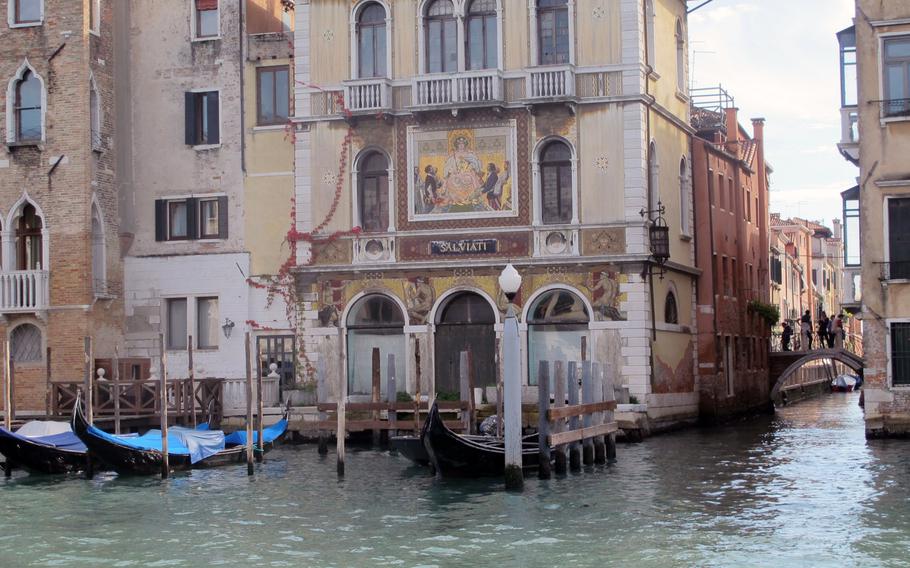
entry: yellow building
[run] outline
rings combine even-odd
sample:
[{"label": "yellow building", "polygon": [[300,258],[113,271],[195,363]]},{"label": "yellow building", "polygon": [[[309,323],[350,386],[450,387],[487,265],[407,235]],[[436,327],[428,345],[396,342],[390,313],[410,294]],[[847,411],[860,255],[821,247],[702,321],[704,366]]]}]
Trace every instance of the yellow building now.
[{"label": "yellow building", "polygon": [[[910,6],[905,2],[881,2],[874,0],[857,0],[855,26],[838,33],[842,57],[842,138],[839,147],[844,157],[859,166],[859,187],[845,192],[845,214],[858,200],[861,267],[861,313],[863,332],[863,348],[866,364],[864,385],[866,433],[868,437],[906,435],[910,430],[910,245],[910,175],[907,168],[907,157],[910,153]],[[848,258],[852,258],[849,220],[847,230]],[[854,81],[859,91],[853,91]]]},{"label": "yellow building", "polygon": [[[387,378],[387,355],[392,353],[400,390],[444,395],[457,390],[461,350],[470,352],[476,386],[494,386],[499,375],[498,352],[506,301],[496,282],[500,271],[510,260],[524,277],[518,299],[524,355],[523,384],[534,387],[539,360],[598,361],[647,408],[655,427],[697,415],[694,343],[694,277],[687,81],[686,5],[683,0],[544,0],[525,2],[494,0],[323,0],[297,3],[295,13],[296,269],[298,354],[305,369],[325,368],[334,397],[343,376],[353,396],[369,394],[372,348],[381,350],[383,384]],[[663,277],[647,275],[655,267],[648,230],[661,204],[670,231],[669,256]]]}]

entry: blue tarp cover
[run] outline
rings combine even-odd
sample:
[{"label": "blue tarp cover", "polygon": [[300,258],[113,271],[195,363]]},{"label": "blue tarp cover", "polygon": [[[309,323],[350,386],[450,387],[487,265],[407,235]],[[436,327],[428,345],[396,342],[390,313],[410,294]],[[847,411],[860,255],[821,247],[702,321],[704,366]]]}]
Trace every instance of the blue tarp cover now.
[{"label": "blue tarp cover", "polygon": [[10,432],[3,428],[0,428],[0,435],[29,442],[35,443],[64,450],[79,452],[86,452],[86,447],[73,432],[68,432],[46,436],[34,437],[26,437],[13,432]]},{"label": "blue tarp cover", "polygon": [[[225,434],[221,431],[192,429],[175,426],[168,429],[168,455],[189,455],[191,462],[195,464],[205,458],[217,453],[225,448]],[[121,437],[107,433],[93,426],[89,426],[89,432],[93,435],[119,445],[141,450],[162,451],[161,431],[156,429],[148,431],[141,436]]]},{"label": "blue tarp cover", "polygon": [[[287,419],[283,419],[273,425],[268,427],[263,430],[263,437],[266,443],[270,443],[282,435],[286,431],[288,424]],[[246,445],[246,430],[239,430],[225,437],[225,446]],[[258,431],[253,429],[253,440],[254,444],[258,445]]]}]

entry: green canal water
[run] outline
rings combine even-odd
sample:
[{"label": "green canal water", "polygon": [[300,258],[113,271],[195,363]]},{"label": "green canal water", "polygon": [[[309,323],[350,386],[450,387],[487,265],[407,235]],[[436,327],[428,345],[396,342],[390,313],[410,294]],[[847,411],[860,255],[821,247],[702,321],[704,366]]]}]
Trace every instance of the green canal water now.
[{"label": "green canal water", "polygon": [[435,479],[400,456],[369,450],[349,452],[346,479],[336,479],[333,454],[320,459],[314,446],[288,446],[274,450],[250,480],[243,466],[178,475],[167,481],[100,475],[93,480],[40,478],[19,473],[0,483],[0,567],[39,566],[117,567],[138,566],[403,566],[407,567],[720,566],[910,566],[910,442],[865,440],[857,394],[828,396],[781,410],[775,417],[744,421],[722,430],[688,430],[618,447],[618,463],[547,481],[528,479],[523,494],[504,493],[495,481],[448,481]]}]

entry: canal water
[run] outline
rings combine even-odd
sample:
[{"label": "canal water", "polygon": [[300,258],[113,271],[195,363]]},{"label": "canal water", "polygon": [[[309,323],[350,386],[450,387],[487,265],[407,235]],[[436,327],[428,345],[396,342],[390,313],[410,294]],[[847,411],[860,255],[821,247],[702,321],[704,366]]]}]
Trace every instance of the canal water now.
[{"label": "canal water", "polygon": [[314,446],[288,446],[274,450],[250,481],[243,466],[177,475],[167,481],[100,475],[93,479],[44,479],[19,473],[0,483],[0,567],[29,566],[315,566],[496,567],[609,566],[638,567],[715,566],[910,566],[910,442],[865,440],[857,394],[835,394],[780,410],[776,416],[740,422],[725,429],[686,431],[652,438],[635,445],[619,445],[617,464],[547,481],[528,478],[524,494],[505,493],[495,481],[441,481],[398,456],[376,451],[349,451],[344,481],[336,480],[333,454],[320,459]]}]

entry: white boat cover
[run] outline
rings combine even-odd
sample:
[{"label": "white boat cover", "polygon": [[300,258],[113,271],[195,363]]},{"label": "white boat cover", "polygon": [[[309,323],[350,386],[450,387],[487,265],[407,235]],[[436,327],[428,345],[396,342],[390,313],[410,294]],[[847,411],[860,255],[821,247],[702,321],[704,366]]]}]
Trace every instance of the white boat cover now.
[{"label": "white boat cover", "polygon": [[832,381],[832,386],[840,388],[849,389],[855,387],[856,382],[855,378],[849,375],[845,375],[841,374]]},{"label": "white boat cover", "polygon": [[71,425],[67,422],[43,421],[34,420],[26,423],[16,430],[16,433],[23,437],[30,438],[49,436],[72,432]]}]

